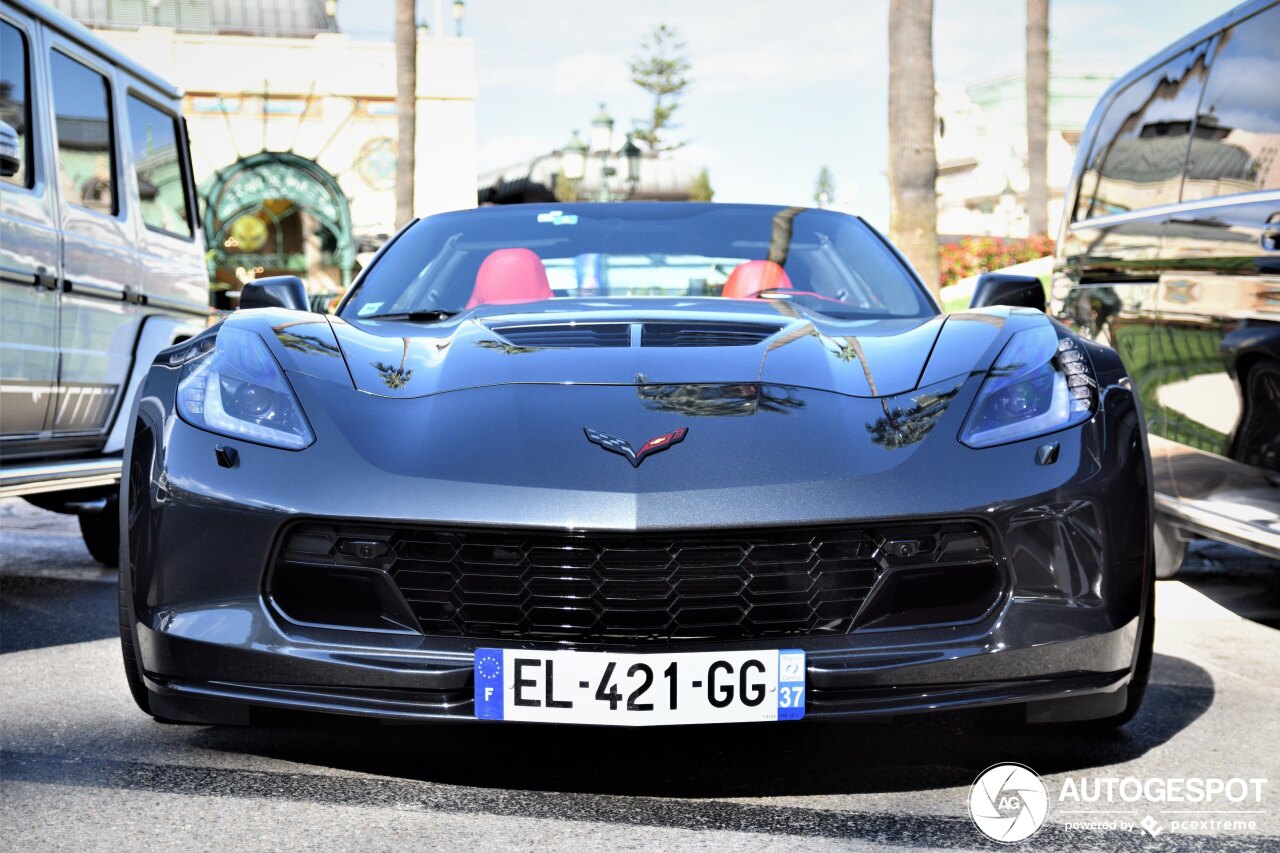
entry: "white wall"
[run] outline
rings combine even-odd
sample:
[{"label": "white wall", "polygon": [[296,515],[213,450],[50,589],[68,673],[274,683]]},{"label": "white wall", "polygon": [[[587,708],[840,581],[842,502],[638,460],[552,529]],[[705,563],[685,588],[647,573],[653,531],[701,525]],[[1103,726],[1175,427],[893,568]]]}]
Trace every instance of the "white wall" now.
[{"label": "white wall", "polygon": [[[243,157],[261,150],[292,151],[314,160],[336,177],[351,203],[354,230],[358,235],[394,232],[394,181],[370,180],[367,169],[361,169],[361,154],[371,142],[396,138],[396,118],[392,110],[380,115],[356,114],[357,102],[370,98],[384,103],[395,96],[394,49],[391,42],[354,40],[342,33],[323,33],[309,39],[295,39],[179,33],[168,27],[144,27],[134,31],[100,30],[96,34],[189,93],[187,112],[197,182]],[[419,50],[415,192],[418,214],[476,206],[476,157],[474,41],[464,38],[422,38]],[[278,98],[314,99],[308,115],[265,114],[256,104],[264,92]],[[213,94],[243,99],[240,111],[225,114],[193,110],[192,98]]]}]

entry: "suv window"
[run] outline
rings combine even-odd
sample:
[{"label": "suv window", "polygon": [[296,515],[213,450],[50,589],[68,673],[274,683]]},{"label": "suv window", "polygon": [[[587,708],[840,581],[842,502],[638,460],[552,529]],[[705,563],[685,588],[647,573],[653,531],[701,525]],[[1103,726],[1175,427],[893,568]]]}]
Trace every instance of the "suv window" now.
[{"label": "suv window", "polygon": [[1182,198],[1195,199],[1280,187],[1280,100],[1276,94],[1280,83],[1280,5],[1242,21],[1224,32],[1211,60],[1209,77],[1201,104]]},{"label": "suv window", "polygon": [[1098,127],[1090,160],[1083,174],[1075,220],[1145,208],[1178,201],[1191,130],[1206,73],[1205,56],[1208,47],[1201,45],[1184,53],[1125,88],[1110,105]]},{"label": "suv window", "polygon": [[114,185],[115,164],[109,86],[105,77],[59,51],[52,51],[50,57],[53,98],[58,141],[58,165],[63,198],[72,203],[96,211],[115,214],[118,210]]},{"label": "suv window", "polygon": [[176,118],[134,95],[128,95],[127,106],[129,129],[142,218],[148,228],[183,237],[191,237],[190,208],[179,149],[180,130]]},{"label": "suv window", "polygon": [[0,22],[0,119],[13,127],[17,134],[19,153],[19,167],[15,175],[3,177],[3,181],[30,188],[33,184],[30,147],[28,143],[28,130],[30,126],[29,87],[29,56],[25,37],[16,27],[6,22]]}]

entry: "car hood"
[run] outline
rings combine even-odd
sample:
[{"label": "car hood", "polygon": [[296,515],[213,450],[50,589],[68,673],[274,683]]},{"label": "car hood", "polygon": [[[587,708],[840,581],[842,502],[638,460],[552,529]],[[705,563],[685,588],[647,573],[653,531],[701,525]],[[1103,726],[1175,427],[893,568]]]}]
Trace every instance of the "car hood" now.
[{"label": "car hood", "polygon": [[269,309],[239,312],[227,321],[252,325],[269,343],[286,370],[352,384],[360,391],[384,397],[423,397],[444,392],[516,383],[630,385],[758,383],[819,389],[857,397],[893,396],[963,373],[986,370],[1012,327],[1047,321],[1043,314],[1002,308],[931,317],[836,321],[785,302],[737,303],[725,311],[724,300],[649,300],[621,301],[556,300],[549,310],[518,310],[493,305],[438,323],[366,319],[353,320]]}]

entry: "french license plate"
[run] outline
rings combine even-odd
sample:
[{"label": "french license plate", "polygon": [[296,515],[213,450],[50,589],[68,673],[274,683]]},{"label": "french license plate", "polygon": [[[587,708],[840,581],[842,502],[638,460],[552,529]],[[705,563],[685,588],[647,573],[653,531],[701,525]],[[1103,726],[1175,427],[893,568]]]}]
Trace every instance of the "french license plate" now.
[{"label": "french license plate", "polygon": [[474,653],[475,712],[479,719],[580,724],[640,726],[786,720],[802,719],[805,706],[805,651],[798,649],[709,652],[628,654],[605,652],[550,651],[480,648]]}]

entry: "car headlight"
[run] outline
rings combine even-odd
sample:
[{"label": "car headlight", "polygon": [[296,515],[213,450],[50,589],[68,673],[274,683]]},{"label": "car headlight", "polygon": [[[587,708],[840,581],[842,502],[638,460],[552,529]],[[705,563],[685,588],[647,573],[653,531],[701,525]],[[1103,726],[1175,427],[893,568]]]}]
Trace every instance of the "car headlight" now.
[{"label": "car headlight", "polygon": [[215,346],[199,354],[184,365],[178,384],[178,410],[184,420],[193,425],[216,433],[291,450],[303,449],[314,441],[314,435],[301,407],[282,370],[264,341],[256,334],[245,330],[225,327],[217,334]]},{"label": "car headlight", "polygon": [[1097,383],[1087,356],[1069,337],[1060,338],[1052,326],[1043,326],[1015,333],[1003,349],[982,385],[960,435],[961,442],[972,448],[989,447],[1050,433],[1084,422],[1093,415],[1097,404]]}]

